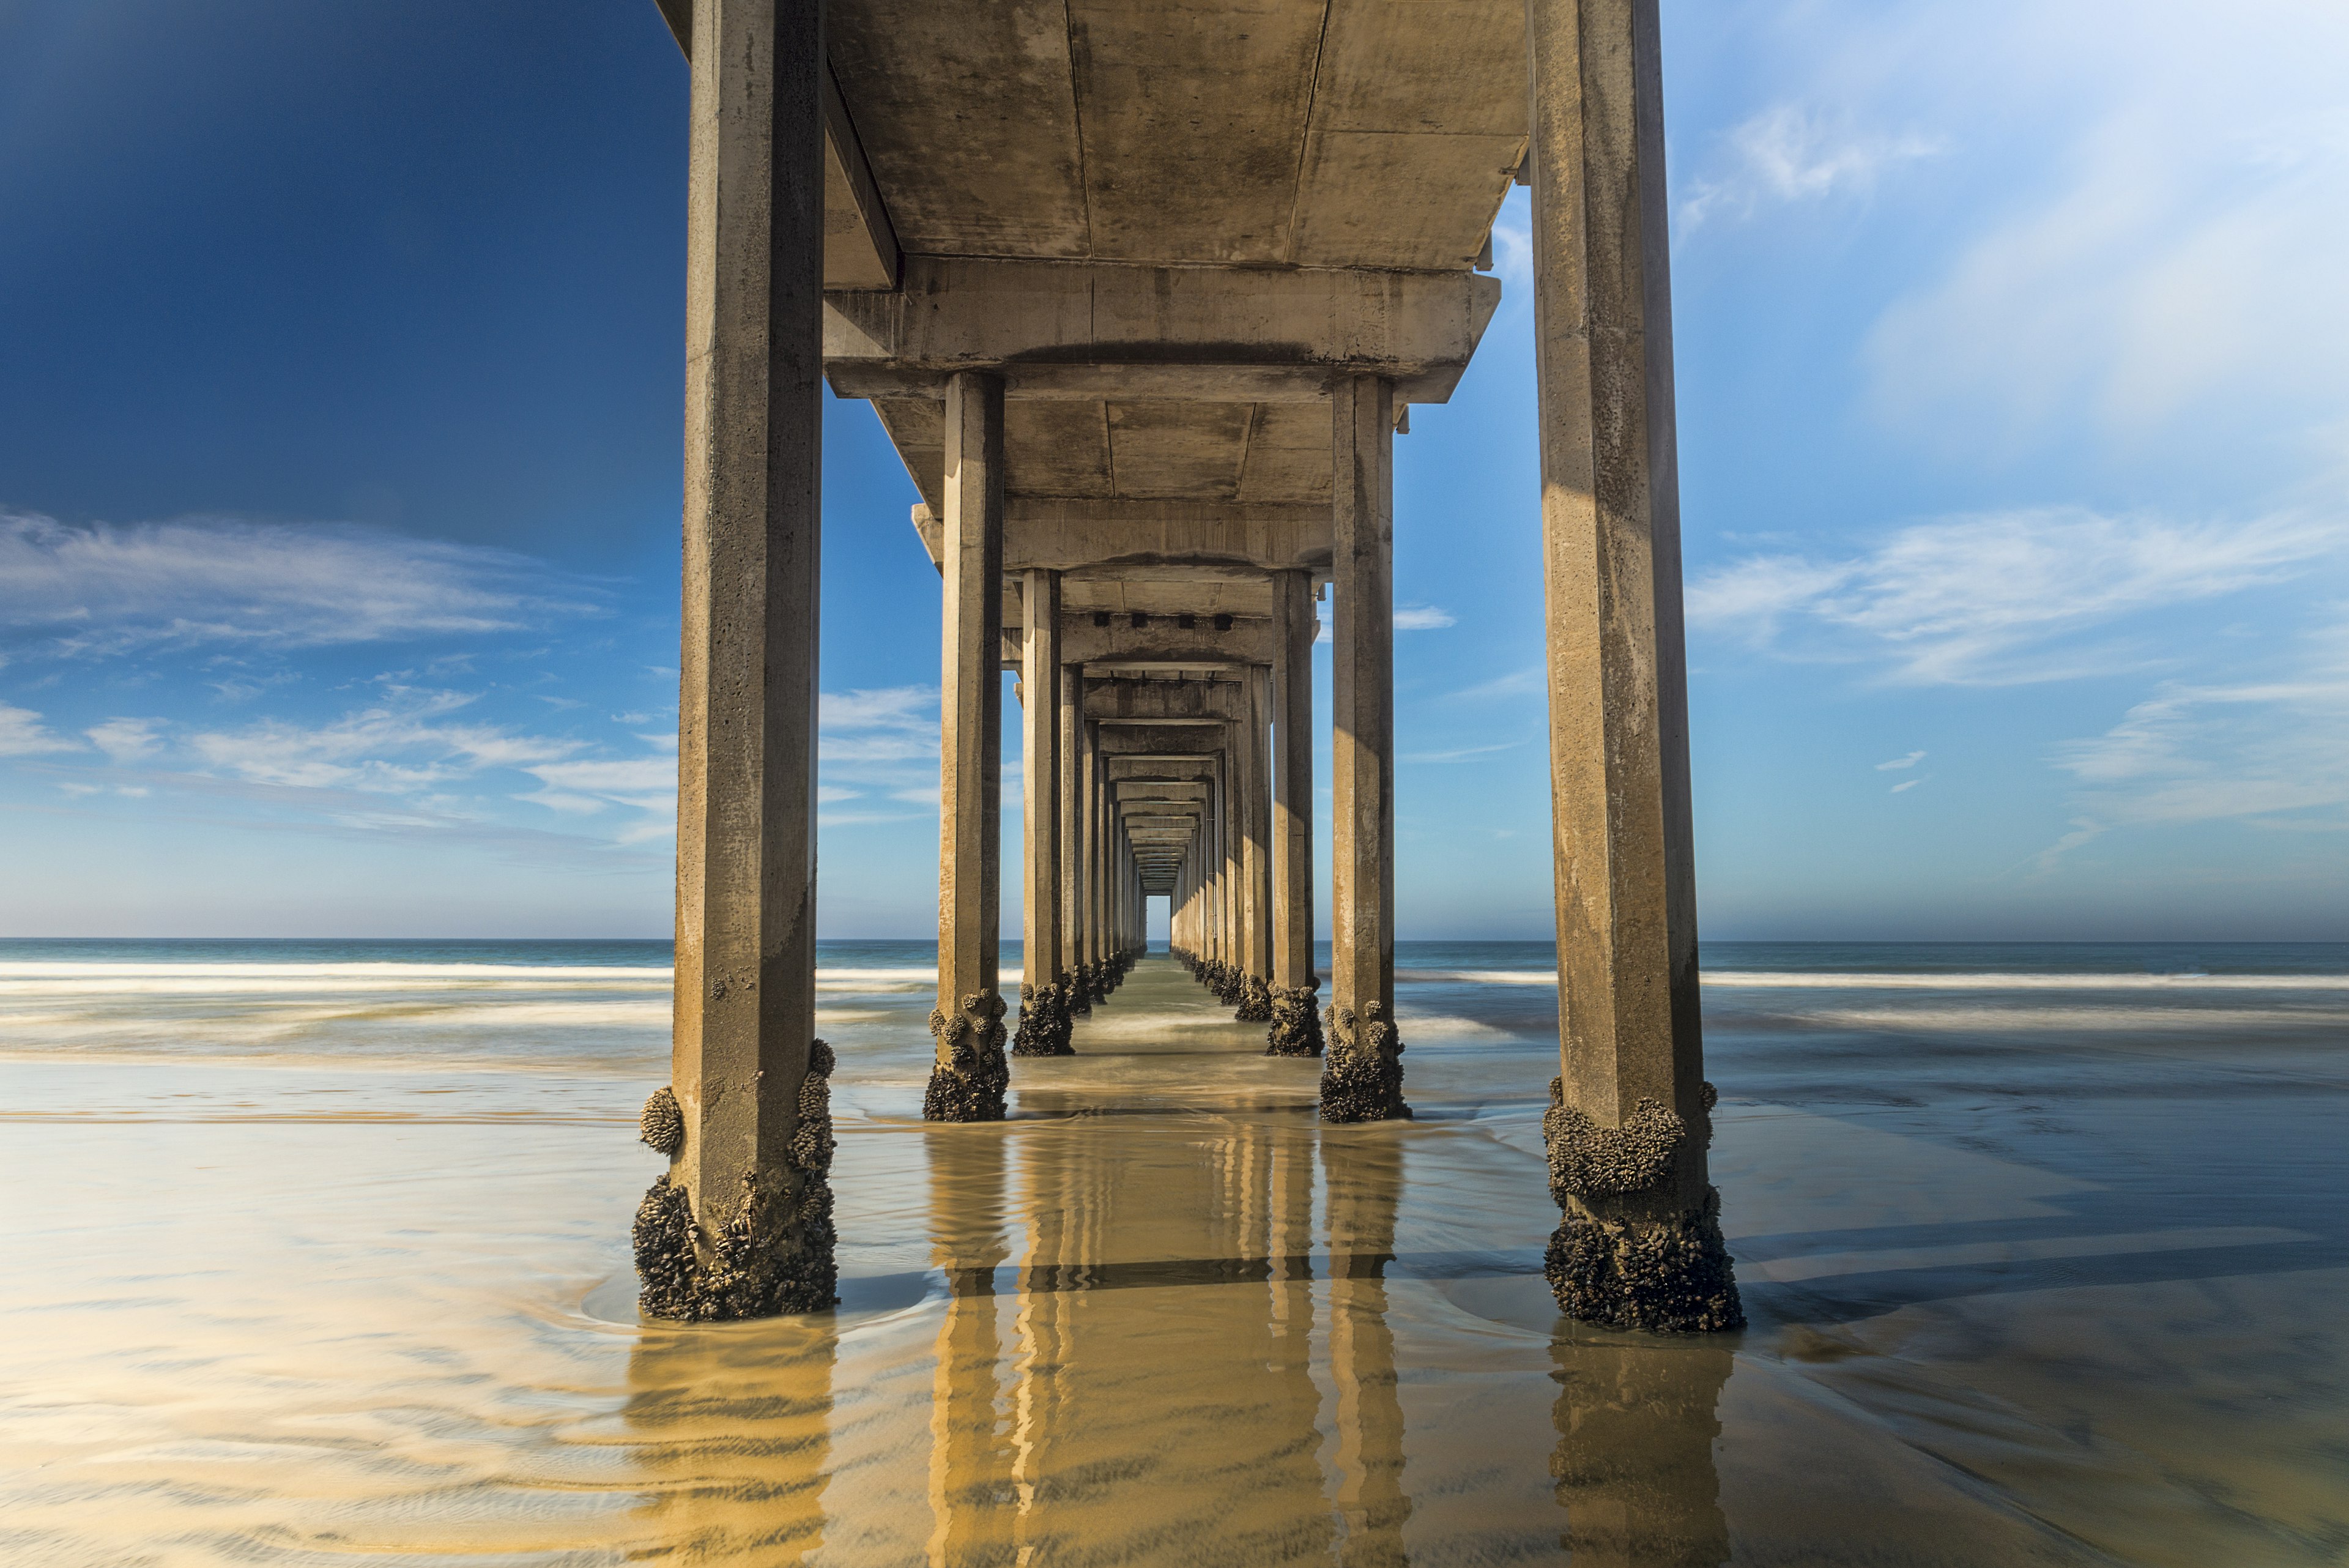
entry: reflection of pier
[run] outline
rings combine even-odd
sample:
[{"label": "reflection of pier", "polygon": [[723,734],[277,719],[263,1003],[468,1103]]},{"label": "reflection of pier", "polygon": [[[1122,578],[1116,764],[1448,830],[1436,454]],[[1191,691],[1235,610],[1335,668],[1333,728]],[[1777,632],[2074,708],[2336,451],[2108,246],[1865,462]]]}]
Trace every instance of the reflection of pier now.
[{"label": "reflection of pier", "polygon": [[[692,73],[675,1082],[646,1127],[675,1160],[638,1225],[648,1307],[676,1316],[738,1316],[819,1306],[832,1296],[828,1150],[813,1023],[814,763],[822,389],[871,402],[920,494],[914,523],[943,580],[940,918],[931,1120],[999,1119],[1015,1053],[1066,1052],[1071,1016],[1103,1000],[1141,943],[1145,899],[1169,898],[1178,948],[1284,1053],[1325,1051],[1321,1114],[1333,1122],[1405,1116],[1394,1002],[1393,443],[1412,404],[1446,401],[1495,313],[1491,224],[1513,181],[1530,185],[1563,1050],[1551,1186],[1565,1212],[1549,1270],[1562,1306],[1578,1316],[1653,1328],[1719,1328],[1738,1321],[1708,1188],[1696,989],[1656,0],[1012,0],[970,8],[888,0],[659,0]],[[1312,1012],[1309,639],[1326,588],[1333,659],[1331,991],[1325,1043]],[[1009,664],[1025,710],[1026,994],[1015,1037],[998,973],[1001,672]]]}]

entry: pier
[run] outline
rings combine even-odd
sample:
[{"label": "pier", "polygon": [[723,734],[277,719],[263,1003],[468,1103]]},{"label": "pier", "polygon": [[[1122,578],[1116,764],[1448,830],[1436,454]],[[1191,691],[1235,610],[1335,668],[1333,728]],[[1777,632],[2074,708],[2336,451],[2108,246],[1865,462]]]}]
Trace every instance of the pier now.
[{"label": "pier", "polygon": [[[1532,187],[1561,1064],[1546,1127],[1557,1228],[1547,1272],[1568,1315],[1623,1327],[1700,1332],[1741,1324],[1705,1161],[1710,1123],[1698,1007],[1656,0],[1123,0],[961,7],[889,0],[659,0],[691,72],[680,786],[673,1082],[646,1107],[645,1137],[672,1158],[636,1224],[645,1311],[694,1321],[820,1309],[834,1298],[826,1046],[814,1037],[815,784],[823,389],[872,404],[918,492],[910,531],[939,569],[943,623],[938,971],[927,1118],[999,1120],[1020,1058],[1069,1053],[1074,1017],[1105,1004],[1143,947],[1147,899],[1169,899],[1176,955],[1280,1055],[1321,1056],[1320,1116],[1349,1124],[1409,1116],[1394,994],[1393,537],[1393,448],[1413,405],[1448,400],[1495,312],[1492,223],[1513,182]],[[999,974],[1003,672],[1022,709],[1025,970],[1016,998]],[[1325,1000],[1314,962],[1310,644],[1332,642],[1332,955]]]}]

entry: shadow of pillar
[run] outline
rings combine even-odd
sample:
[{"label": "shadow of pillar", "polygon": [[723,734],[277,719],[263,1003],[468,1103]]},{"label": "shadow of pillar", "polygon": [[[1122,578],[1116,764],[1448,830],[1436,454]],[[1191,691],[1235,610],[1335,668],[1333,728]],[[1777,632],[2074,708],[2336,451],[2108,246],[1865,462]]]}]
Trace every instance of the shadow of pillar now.
[{"label": "shadow of pillar", "polygon": [[1725,1521],[1719,1506],[1713,1444],[1720,1432],[1716,1405],[1733,1365],[1728,1349],[1684,1344],[1583,1340],[1563,1334],[1553,1341],[1554,1376],[1560,1386],[1553,1415],[1559,1439],[1550,1466],[1568,1522],[1558,1540],[1578,1568],[1714,1568],[1731,1556]]},{"label": "shadow of pillar", "polygon": [[833,1314],[828,1312],[738,1327],[647,1325],[629,1360],[629,1394],[620,1415],[629,1432],[629,1451],[649,1496],[636,1512],[648,1528],[629,1552],[631,1558],[798,1563],[824,1543],[823,1498],[829,1478],[833,1376],[837,1347]]},{"label": "shadow of pillar", "polygon": [[964,1130],[933,1130],[925,1135],[930,1178],[932,1262],[947,1274],[950,1291],[936,1346],[928,1497],[935,1522],[926,1554],[935,1568],[953,1568],[1013,1559],[1017,1493],[1011,1447],[999,1426],[999,1370],[1003,1351],[995,1271],[1009,1257],[1004,1201],[1005,1139],[999,1127],[981,1124]]},{"label": "shadow of pillar", "polygon": [[1338,1560],[1350,1568],[1406,1563],[1402,1531],[1413,1510],[1403,1485],[1403,1426],[1383,1271],[1392,1258],[1396,1204],[1402,1176],[1401,1143],[1388,1131],[1324,1128],[1320,1135],[1330,1267],[1329,1349],[1331,1379],[1336,1391],[1337,1482],[1335,1503],[1343,1534]]}]

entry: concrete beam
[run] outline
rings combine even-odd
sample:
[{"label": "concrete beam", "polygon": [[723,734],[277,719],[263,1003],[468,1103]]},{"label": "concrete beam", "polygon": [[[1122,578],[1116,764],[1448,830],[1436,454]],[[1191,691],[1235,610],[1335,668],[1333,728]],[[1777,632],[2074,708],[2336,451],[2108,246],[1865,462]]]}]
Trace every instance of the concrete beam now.
[{"label": "concrete beam", "polygon": [[1242,717],[1246,697],[1245,685],[1237,680],[1181,680],[1088,679],[1084,697],[1086,716],[1103,723],[1220,723]]},{"label": "concrete beam", "polygon": [[[1087,568],[1144,569],[1154,566],[1246,568],[1255,573],[1299,568],[1326,577],[1330,562],[1330,513],[1327,506],[1122,498],[1096,499],[1014,494],[1008,500],[1005,552],[1008,573],[1039,568],[1071,572]],[[925,503],[912,508],[912,522],[935,566],[939,558],[939,525],[935,510]]]},{"label": "concrete beam", "polygon": [[1447,401],[1500,298],[1498,280],[1467,272],[1379,272],[1353,269],[1139,265],[1071,261],[1002,260],[906,254],[896,292],[826,296],[825,363],[834,391],[844,397],[942,396],[947,377],[959,369],[986,369],[1004,374],[1007,395],[1093,400],[1158,395],[1193,401],[1323,400],[1334,376],[1371,373],[1392,381],[1404,402]]}]

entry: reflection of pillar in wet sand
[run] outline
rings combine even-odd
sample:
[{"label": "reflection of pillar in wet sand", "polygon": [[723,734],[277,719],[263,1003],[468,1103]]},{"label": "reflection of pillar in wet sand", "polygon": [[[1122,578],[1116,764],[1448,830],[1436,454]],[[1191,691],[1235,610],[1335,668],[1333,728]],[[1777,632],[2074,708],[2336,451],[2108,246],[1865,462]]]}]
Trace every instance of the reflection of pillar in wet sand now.
[{"label": "reflection of pillar in wet sand", "polygon": [[1559,1542],[1580,1568],[1713,1568],[1730,1558],[1726,1524],[1720,1508],[1713,1446],[1720,1432],[1715,1407],[1733,1364],[1729,1351],[1703,1345],[1578,1344],[1561,1336],[1552,1346],[1560,1392],[1553,1411],[1559,1439],[1551,1468],[1567,1522]]},{"label": "reflection of pillar in wet sand", "polygon": [[1071,1408],[1073,1314],[1079,1293],[1061,1287],[1067,1266],[1084,1258],[1087,1224],[1098,1219],[1098,1205],[1086,1202],[1080,1177],[1100,1165],[1073,1158],[1065,1128],[1033,1129],[1020,1139],[1021,1210],[1027,1236],[1016,1314],[1009,1417],[1010,1479],[1016,1501],[1012,1534],[1023,1559],[1042,1543],[1047,1489],[1057,1439],[1066,1438],[1074,1413]]},{"label": "reflection of pillar in wet sand", "polygon": [[823,1313],[749,1332],[714,1334],[648,1324],[629,1357],[627,1398],[621,1410],[636,1473],[620,1484],[640,1485],[647,1497],[636,1511],[646,1533],[626,1543],[630,1559],[714,1561],[810,1553],[823,1545],[833,1376],[837,1348],[832,1315]]},{"label": "reflection of pillar in wet sand", "polygon": [[1568,1315],[1623,1327],[1684,1331],[1736,1328],[1743,1319],[1705,1165],[1711,1093],[1702,1079],[1682,603],[1657,0],[1528,0],[1533,235],[1549,686],[1561,1070],[1547,1126],[1552,1187],[1565,1217],[1550,1245],[1547,1274]]},{"label": "reflection of pillar in wet sand", "polygon": [[932,1410],[929,1500],[935,1523],[927,1556],[934,1568],[960,1568],[971,1563],[1008,1560],[1015,1512],[1011,1451],[998,1430],[999,1372],[1002,1351],[993,1272],[1006,1258],[1002,1138],[990,1131],[964,1134],[930,1133],[926,1139],[930,1167],[932,1260],[947,1276],[950,1291],[936,1343]]},{"label": "reflection of pillar in wet sand", "polygon": [[1403,1484],[1403,1425],[1382,1272],[1392,1252],[1395,1209],[1401,1177],[1401,1147],[1389,1136],[1323,1132],[1321,1144],[1331,1270],[1329,1349],[1331,1378],[1336,1389],[1337,1468],[1336,1504],[1345,1534],[1339,1560],[1348,1565],[1402,1564],[1408,1561],[1400,1532],[1412,1510]]}]

